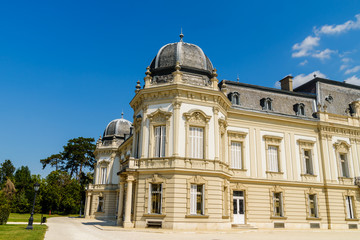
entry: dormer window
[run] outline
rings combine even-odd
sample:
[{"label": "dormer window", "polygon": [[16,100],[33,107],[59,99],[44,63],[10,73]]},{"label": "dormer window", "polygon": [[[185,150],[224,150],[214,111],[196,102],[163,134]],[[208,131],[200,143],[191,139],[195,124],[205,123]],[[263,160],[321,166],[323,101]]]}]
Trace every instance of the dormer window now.
[{"label": "dormer window", "polygon": [[240,105],[240,94],[237,92],[232,92],[228,94],[228,97],[232,104],[235,105]]},{"label": "dormer window", "polygon": [[294,110],[297,116],[305,116],[305,105],[302,103],[298,103],[294,105]]},{"label": "dormer window", "polygon": [[270,98],[264,98],[260,100],[260,105],[262,106],[262,110],[273,110],[272,105],[272,99]]}]

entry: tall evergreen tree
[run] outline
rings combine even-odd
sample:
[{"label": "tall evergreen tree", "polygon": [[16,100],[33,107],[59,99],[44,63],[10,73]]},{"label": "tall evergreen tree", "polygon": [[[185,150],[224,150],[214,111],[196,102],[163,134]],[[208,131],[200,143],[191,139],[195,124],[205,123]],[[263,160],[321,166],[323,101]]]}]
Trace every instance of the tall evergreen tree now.
[{"label": "tall evergreen tree", "polygon": [[14,178],[15,167],[14,166],[11,161],[12,160],[6,159],[0,166],[0,187],[4,185],[6,183],[7,179],[13,180]]}]

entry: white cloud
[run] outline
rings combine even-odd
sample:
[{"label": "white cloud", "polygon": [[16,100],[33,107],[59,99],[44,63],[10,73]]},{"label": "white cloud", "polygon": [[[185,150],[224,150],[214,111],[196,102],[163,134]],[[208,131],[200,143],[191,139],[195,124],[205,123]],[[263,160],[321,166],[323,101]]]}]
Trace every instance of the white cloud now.
[{"label": "white cloud", "polygon": [[321,51],[317,51],[317,52],[312,54],[312,57],[317,58],[321,60],[328,59],[330,59],[331,55],[332,54],[337,52],[338,51],[331,50],[327,48],[327,49]]},{"label": "white cloud", "polygon": [[355,75],[351,77],[344,80],[344,82],[349,84],[360,85],[360,78],[357,78]]},{"label": "white cloud", "polygon": [[360,14],[356,14],[358,15],[355,15],[356,21],[354,21],[350,20],[342,24],[334,25],[325,25],[321,27],[318,29],[315,28],[314,30],[315,34],[319,35],[320,34],[339,34],[343,33],[352,29],[360,29]]},{"label": "white cloud", "polygon": [[357,66],[356,66],[352,68],[345,71],[345,74],[349,74],[358,72],[360,69],[360,65],[359,65]]},{"label": "white cloud", "polygon": [[293,80],[293,87],[295,88],[313,79],[314,79],[314,75],[316,75],[316,77],[325,78],[327,76],[319,71],[315,71],[307,75],[303,74],[300,74],[294,77]]},{"label": "white cloud", "polygon": [[308,62],[308,60],[304,60],[304,61],[298,64],[301,66],[303,66],[307,64]]},{"label": "white cloud", "polygon": [[310,55],[310,53],[309,53],[314,47],[319,45],[319,42],[320,38],[318,37],[307,36],[300,44],[298,43],[296,43],[292,48],[292,49],[297,52],[292,53],[292,57],[302,57]]},{"label": "white cloud", "polygon": [[342,58],[341,60],[342,62],[347,63],[353,60],[350,58]]},{"label": "white cloud", "polygon": [[341,71],[349,67],[349,65],[344,64],[340,66],[340,69]]}]

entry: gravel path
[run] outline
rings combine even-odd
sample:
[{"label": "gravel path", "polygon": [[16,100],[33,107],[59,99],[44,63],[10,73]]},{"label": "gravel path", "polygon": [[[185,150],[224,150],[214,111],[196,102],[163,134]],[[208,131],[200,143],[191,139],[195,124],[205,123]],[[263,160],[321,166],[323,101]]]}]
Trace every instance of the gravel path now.
[{"label": "gravel path", "polygon": [[271,230],[232,231],[217,231],[206,232],[176,231],[157,229],[135,229],[128,230],[113,226],[109,222],[105,222],[92,219],[85,219],[62,217],[49,218],[47,224],[49,228],[45,236],[45,240],[100,240],[104,239],[145,240],[180,240],[184,239],[189,240],[267,240],[273,239],[276,240],[301,240],[305,239],[328,240],[339,240],[360,239],[360,230],[339,231],[317,230],[302,231],[292,230]]}]

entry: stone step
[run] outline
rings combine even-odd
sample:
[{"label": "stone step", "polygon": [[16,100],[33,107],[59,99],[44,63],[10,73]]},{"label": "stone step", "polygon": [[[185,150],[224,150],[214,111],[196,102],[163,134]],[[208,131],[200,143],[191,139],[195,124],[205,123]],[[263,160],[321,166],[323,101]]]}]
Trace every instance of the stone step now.
[{"label": "stone step", "polygon": [[235,229],[259,229],[249,224],[232,224],[232,228]]}]

